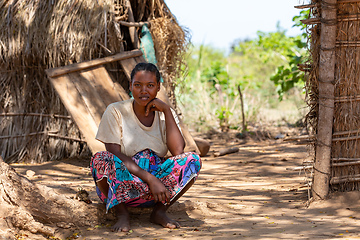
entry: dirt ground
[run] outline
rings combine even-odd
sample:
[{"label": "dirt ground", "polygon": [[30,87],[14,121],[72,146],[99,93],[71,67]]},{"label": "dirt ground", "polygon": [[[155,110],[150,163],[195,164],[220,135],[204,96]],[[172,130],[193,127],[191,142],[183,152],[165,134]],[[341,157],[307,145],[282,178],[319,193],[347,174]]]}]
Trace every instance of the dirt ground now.
[{"label": "dirt ground", "polygon": [[[69,218],[69,223],[57,224],[58,230],[57,239],[158,239],[302,239],[355,239],[360,238],[360,213],[359,192],[338,193],[332,194],[329,200],[311,203],[307,208],[308,192],[306,181],[308,175],[303,172],[287,170],[294,167],[301,166],[304,160],[308,158],[308,150],[306,146],[271,138],[264,141],[244,140],[233,137],[213,136],[209,140],[211,144],[210,152],[202,160],[203,167],[196,183],[182,198],[169,209],[169,215],[182,225],[181,229],[169,230],[149,222],[150,209],[131,209],[131,231],[127,233],[117,233],[111,232],[110,227],[115,219],[109,213],[105,219],[100,219],[98,224],[84,227],[78,227]],[[103,208],[96,195],[94,185],[89,168],[89,159],[64,159],[64,160],[34,165],[16,164],[12,165],[18,173],[25,175],[34,182],[46,185],[65,195],[69,198],[74,198],[76,193],[80,188],[88,191],[93,205]],[[234,146],[239,147],[239,152],[214,158],[213,153],[220,149]],[[34,236],[24,232],[20,232],[17,239],[45,239],[41,236]],[[210,136],[200,135],[205,138]]]}]

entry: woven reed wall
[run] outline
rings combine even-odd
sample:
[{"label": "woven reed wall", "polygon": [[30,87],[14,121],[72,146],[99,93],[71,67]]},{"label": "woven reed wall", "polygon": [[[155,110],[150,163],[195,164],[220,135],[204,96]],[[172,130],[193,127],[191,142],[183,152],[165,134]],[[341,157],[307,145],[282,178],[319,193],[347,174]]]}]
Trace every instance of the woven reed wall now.
[{"label": "woven reed wall", "polygon": [[333,190],[358,190],[360,185],[358,181],[352,181],[360,177],[360,98],[360,47],[360,2],[358,3],[342,3],[338,4],[337,13],[338,20],[337,27],[336,50],[335,81],[335,97],[334,120],[333,134],[332,155],[332,176],[331,182]]},{"label": "woven reed wall", "polygon": [[[335,191],[348,191],[360,189],[360,81],[360,1],[338,0],[336,6],[326,6],[329,7],[336,7],[337,15],[337,20],[332,24],[336,24],[336,45],[335,49],[330,49],[335,55],[335,74],[333,83],[335,87],[334,98],[335,102],[334,109],[333,129],[331,149],[331,161],[330,190]],[[324,6],[320,1],[312,1],[311,14],[311,19],[305,23],[309,24],[310,46],[311,58],[308,63],[311,67],[311,71],[307,75],[306,89],[307,95],[307,101],[310,107],[310,111],[307,116],[307,121],[309,128],[315,137],[317,133],[319,101],[319,55],[321,43],[320,44],[321,7]],[[316,146],[317,142],[315,141],[314,150]]]}]

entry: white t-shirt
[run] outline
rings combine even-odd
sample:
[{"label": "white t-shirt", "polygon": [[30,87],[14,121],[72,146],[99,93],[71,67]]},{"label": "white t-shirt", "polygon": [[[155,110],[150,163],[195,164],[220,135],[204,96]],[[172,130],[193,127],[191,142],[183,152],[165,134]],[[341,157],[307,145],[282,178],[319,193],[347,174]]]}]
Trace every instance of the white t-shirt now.
[{"label": "white t-shirt", "polygon": [[[155,117],[152,126],[148,127],[143,125],[137,117],[133,109],[133,99],[117,102],[116,102],[109,105],[103,115],[97,132],[96,139],[104,143],[113,143],[121,145],[121,152],[128,156],[133,156],[138,152],[147,149],[153,150],[158,156],[163,157],[165,156],[168,150],[166,143],[166,133],[165,116],[163,112],[155,111]],[[179,120],[174,110],[171,109],[176,123],[180,130]]]}]

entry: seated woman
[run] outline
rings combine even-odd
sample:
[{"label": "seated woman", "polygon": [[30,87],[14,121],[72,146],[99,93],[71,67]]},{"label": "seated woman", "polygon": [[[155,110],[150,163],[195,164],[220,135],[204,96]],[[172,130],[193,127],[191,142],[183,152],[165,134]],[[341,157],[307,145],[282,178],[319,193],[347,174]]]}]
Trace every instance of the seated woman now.
[{"label": "seated woman", "polygon": [[[194,152],[184,153],[185,143],[179,125],[179,121],[174,111],[165,103],[156,97],[160,87],[160,74],[156,66],[150,63],[138,63],[131,73],[130,91],[132,92],[133,99],[110,104],[104,113],[101,120],[96,138],[105,144],[106,151],[96,153],[91,160],[91,169],[95,182],[98,196],[106,205],[106,212],[114,206],[118,219],[116,224],[112,227],[113,231],[129,231],[130,227],[129,214],[126,207],[154,207],[149,220],[168,228],[176,228],[180,227],[179,223],[171,219],[166,215],[166,211],[194,182],[201,167],[201,161],[199,156]],[[171,153],[172,157],[164,158],[168,151]]]}]

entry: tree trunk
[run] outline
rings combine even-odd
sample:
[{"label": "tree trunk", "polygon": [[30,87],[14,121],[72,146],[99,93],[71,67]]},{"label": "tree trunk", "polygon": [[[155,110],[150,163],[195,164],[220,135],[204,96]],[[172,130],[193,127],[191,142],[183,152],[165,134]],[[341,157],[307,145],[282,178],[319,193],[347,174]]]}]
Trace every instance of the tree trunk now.
[{"label": "tree trunk", "polygon": [[336,9],[336,0],[329,0],[325,1],[321,1],[321,26],[320,45],[319,80],[319,110],[316,155],[314,171],[314,179],[312,191],[312,194],[315,200],[323,199],[327,197],[329,190],[330,168],[331,150],[334,107],[334,89],[335,67],[335,55],[336,33],[336,20],[337,16]]},{"label": "tree trunk", "polygon": [[35,184],[26,178],[17,174],[14,169],[4,162],[0,155],[0,231],[2,239],[18,239],[14,236],[21,230],[24,230],[30,234],[40,234],[47,237],[54,236],[56,231],[58,233],[62,231],[56,226],[62,223],[66,223],[70,226],[92,226],[97,225],[99,213],[103,212],[94,205],[88,205],[77,200],[69,199],[62,195],[57,194],[54,190],[45,186],[39,184]]}]

